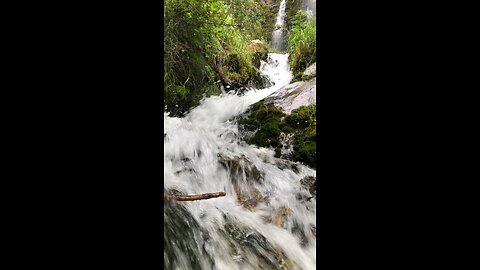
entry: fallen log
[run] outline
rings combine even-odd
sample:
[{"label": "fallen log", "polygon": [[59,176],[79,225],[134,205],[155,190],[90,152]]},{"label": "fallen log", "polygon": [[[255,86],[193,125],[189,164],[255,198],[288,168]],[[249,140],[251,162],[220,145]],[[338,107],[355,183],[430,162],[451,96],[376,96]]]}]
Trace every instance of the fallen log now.
[{"label": "fallen log", "polygon": [[208,199],[213,198],[222,197],[226,195],[226,193],[224,192],[215,192],[213,193],[209,193],[193,195],[182,195],[184,196],[164,193],[164,200],[171,201],[191,201]]}]

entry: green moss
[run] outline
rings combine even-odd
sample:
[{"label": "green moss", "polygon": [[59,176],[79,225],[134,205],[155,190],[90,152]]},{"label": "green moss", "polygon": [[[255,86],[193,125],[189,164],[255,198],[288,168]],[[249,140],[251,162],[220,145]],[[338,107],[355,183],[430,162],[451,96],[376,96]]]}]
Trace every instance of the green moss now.
[{"label": "green moss", "polygon": [[282,111],[271,104],[266,105],[261,102],[256,102],[258,103],[253,104],[247,113],[249,114],[249,117],[241,118],[237,121],[246,129],[252,131],[257,130],[253,137],[249,138],[248,141],[250,144],[254,144],[258,146],[266,147],[271,146],[275,147],[279,145],[280,126],[281,122],[280,118],[285,114]]},{"label": "green moss", "polygon": [[251,138],[247,138],[248,143],[263,147],[271,147],[275,148],[275,156],[280,157],[281,147],[279,137],[281,132],[295,134],[292,141],[294,152],[291,158],[295,161],[300,161],[314,168],[316,167],[316,120],[315,116],[316,110],[316,105],[303,106],[293,111],[287,116],[279,109],[272,104],[265,104],[261,101],[252,105],[248,112],[249,116],[237,119],[239,124],[243,129],[256,132]]},{"label": "green moss", "polygon": [[315,117],[316,105],[312,105],[308,106],[303,106],[297,109],[292,111],[289,115],[285,117],[284,122],[285,127],[283,128],[290,130],[305,129],[309,127],[314,124],[316,120]]},{"label": "green moss", "polygon": [[255,134],[249,141],[249,143],[264,147],[272,146],[273,147],[277,147],[279,143],[280,130],[279,126],[280,124],[280,120],[274,116],[272,116],[265,122],[261,125],[259,130]]},{"label": "green moss", "polygon": [[307,106],[303,106],[291,112],[291,115],[286,116],[282,124],[282,131],[294,134],[293,143],[294,151],[295,153],[293,157],[295,160],[303,162],[308,165],[315,168],[316,166],[316,104]]},{"label": "green moss", "polygon": [[294,157],[295,159],[304,163],[314,168],[316,168],[316,142],[314,141],[306,141],[296,140],[296,143],[294,143]]}]

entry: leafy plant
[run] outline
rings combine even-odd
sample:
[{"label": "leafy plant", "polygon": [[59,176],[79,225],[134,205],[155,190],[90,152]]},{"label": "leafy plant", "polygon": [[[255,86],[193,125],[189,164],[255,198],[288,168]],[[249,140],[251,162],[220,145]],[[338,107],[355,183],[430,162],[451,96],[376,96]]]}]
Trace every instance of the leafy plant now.
[{"label": "leafy plant", "polygon": [[[275,7],[267,5],[264,0],[165,0],[164,5],[164,76],[165,97],[164,103],[173,115],[179,115],[196,105],[204,95],[216,95],[220,93],[220,88],[216,82],[220,74],[240,83],[251,81],[258,83],[261,79],[254,64],[258,64],[258,54],[246,49],[246,47],[252,39],[260,39],[267,45],[274,23]],[[238,60],[235,67],[229,66],[229,62],[234,58]]]},{"label": "leafy plant", "polygon": [[316,62],[316,17],[312,16],[310,19],[305,12],[300,10],[296,14],[292,19],[292,29],[288,35],[288,41],[290,57],[290,66],[295,78],[297,79],[301,78],[303,71],[310,65]]}]

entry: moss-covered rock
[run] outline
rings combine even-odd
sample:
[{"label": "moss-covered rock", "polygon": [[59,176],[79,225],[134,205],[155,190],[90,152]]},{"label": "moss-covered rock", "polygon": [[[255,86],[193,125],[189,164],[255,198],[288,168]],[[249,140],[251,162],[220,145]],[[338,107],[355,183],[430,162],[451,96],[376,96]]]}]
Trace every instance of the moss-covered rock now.
[{"label": "moss-covered rock", "polygon": [[293,145],[294,152],[292,156],[293,159],[300,161],[316,169],[316,105],[314,104],[307,106],[303,106],[295,110],[283,120],[282,130],[293,133],[294,134]]},{"label": "moss-covered rock", "polygon": [[293,134],[293,138],[292,142],[294,151],[292,155],[288,157],[292,160],[302,162],[316,169],[316,104],[304,106],[292,111],[289,115],[285,115],[281,110],[272,104],[266,104],[262,101],[255,104],[247,111],[247,115],[238,119],[240,128],[255,133],[245,137],[246,142],[252,144],[263,147],[271,147],[275,149],[276,157],[280,157],[281,153],[280,137],[280,133]]},{"label": "moss-covered rock", "polygon": [[253,63],[256,68],[260,68],[261,60],[265,61],[267,59],[269,50],[267,46],[262,41],[258,40],[252,40],[248,46],[247,45],[247,50],[249,50],[253,55]]},{"label": "moss-covered rock", "polygon": [[248,112],[250,115],[249,117],[241,118],[239,120],[239,124],[243,125],[246,129],[252,131],[256,131],[252,137],[248,138],[247,142],[259,146],[263,147],[267,147],[271,146],[275,148],[279,147],[279,142],[281,119],[285,114],[279,109],[272,104],[265,104],[260,102],[255,104],[254,104]]},{"label": "moss-covered rock", "polygon": [[230,53],[225,57],[221,70],[220,75],[220,79],[224,81],[228,85],[234,88],[239,88],[247,86],[254,86],[258,88],[263,87],[263,80],[259,71],[254,65],[255,57],[254,53]]}]

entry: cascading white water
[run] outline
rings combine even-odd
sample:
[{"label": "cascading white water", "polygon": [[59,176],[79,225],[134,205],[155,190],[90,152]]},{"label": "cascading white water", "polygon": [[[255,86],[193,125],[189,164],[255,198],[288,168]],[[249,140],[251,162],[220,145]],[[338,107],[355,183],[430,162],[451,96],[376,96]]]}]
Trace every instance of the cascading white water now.
[{"label": "cascading white water", "polygon": [[[273,150],[257,147],[243,143],[239,135],[237,124],[231,119],[247,110],[250,105],[264,98],[291,82],[293,76],[289,69],[288,54],[272,54],[268,56],[268,61],[261,64],[261,72],[272,82],[273,86],[260,90],[252,89],[242,96],[227,93],[205,99],[184,118],[171,117],[165,114],[164,139],[164,189],[180,191],[189,194],[197,194],[221,191],[225,191],[227,196],[219,198],[190,202],[166,203],[165,222],[166,231],[164,236],[165,248],[165,268],[170,269],[216,269],[220,270],[233,269],[314,269],[316,259],[315,252],[316,204],[315,200],[298,199],[306,194],[299,181],[306,176],[315,176],[317,171],[299,164],[298,169],[286,168],[278,165],[275,160]],[[239,204],[239,190],[251,190],[256,189],[264,199],[252,209]],[[238,177],[232,176],[233,164],[229,168],[219,163],[219,156],[238,160]],[[272,218],[281,211],[289,214],[283,224],[273,224]],[[251,181],[254,166],[261,176],[259,181]]]},{"label": "cascading white water", "polygon": [[285,25],[286,7],[286,0],[282,0],[280,4],[278,15],[277,14],[275,28],[276,28],[272,33],[272,46],[281,52],[284,52],[286,49],[285,32],[284,23]]}]

